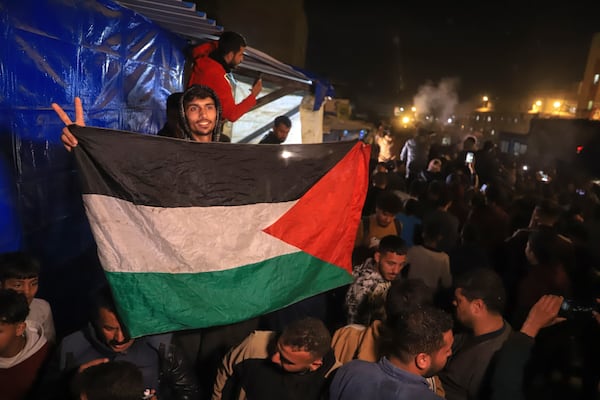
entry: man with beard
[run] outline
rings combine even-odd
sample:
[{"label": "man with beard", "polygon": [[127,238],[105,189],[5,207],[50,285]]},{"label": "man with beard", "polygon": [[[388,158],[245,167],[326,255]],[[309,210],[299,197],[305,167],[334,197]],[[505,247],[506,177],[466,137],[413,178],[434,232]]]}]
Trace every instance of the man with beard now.
[{"label": "man with beard", "polygon": [[453,348],[453,357],[445,368],[440,372],[439,376],[446,392],[446,399],[451,400],[484,399],[489,398],[490,380],[494,370],[494,360],[496,354],[511,335],[512,329],[508,322],[504,321],[503,314],[506,298],[506,293],[500,277],[490,268],[480,268],[468,272],[457,278],[455,285],[455,294],[454,305],[456,309],[456,318],[466,330],[456,336]]},{"label": "man with beard", "polygon": [[345,300],[348,324],[357,324],[368,325],[373,322],[373,304],[382,304],[392,281],[398,279],[405,265],[407,249],[403,240],[395,235],[389,235],[382,238],[372,258],[368,258],[365,262],[353,268],[354,281],[348,289]]},{"label": "man with beard", "polygon": [[[194,85],[185,91],[180,97],[178,109],[179,108],[180,127],[184,137],[188,140],[200,142],[209,142],[213,141],[226,142],[231,141],[228,137],[220,133],[221,105],[218,98],[212,89],[201,85]],[[83,107],[80,98],[76,96],[75,101],[75,122],[72,122],[70,118],[58,104],[52,102],[52,107],[59,117],[66,125],[62,131],[61,140],[66,149],[69,151],[78,144],[77,140],[73,134],[69,130],[68,126],[74,123],[81,126],[85,126]]]},{"label": "man with beard", "polygon": [[247,46],[246,40],[240,34],[233,32],[223,32],[217,42],[207,42],[195,47],[192,52],[194,63],[193,69],[188,82],[188,87],[197,84],[206,85],[214,90],[222,104],[223,110],[223,118],[232,122],[236,121],[256,104],[256,98],[262,89],[262,79],[257,79],[252,87],[251,92],[244,100],[236,104],[232,90],[235,83],[232,70],[244,60],[244,51]]},{"label": "man with beard", "polygon": [[60,399],[67,398],[66,393],[70,381],[79,372],[93,366],[108,362],[119,361],[127,361],[140,368],[143,377],[144,387],[155,391],[161,400],[172,399],[185,400],[199,398],[199,390],[195,377],[178,348],[172,342],[172,334],[152,335],[134,339],[129,336],[120,320],[109,288],[104,286],[95,296],[90,323],[84,328],[67,336],[63,339],[49,370],[44,386],[45,398]]},{"label": "man with beard", "polygon": [[[217,366],[228,349],[242,340],[251,332],[258,327],[258,317],[249,320],[227,325],[190,330],[179,332],[174,336],[174,340],[188,358],[188,363],[194,368],[202,369],[202,373],[198,377],[203,388],[207,391],[206,397],[213,384]],[[228,142],[230,138],[220,133],[220,126],[221,110],[219,100],[212,89],[201,85],[193,85],[182,94],[179,106],[180,121],[179,125],[184,136],[187,140],[199,142],[209,142],[213,141]],[[52,107],[66,125],[63,129],[61,139],[65,147],[69,151],[77,145],[77,139],[69,130],[68,126],[73,123],[61,107],[52,103]],[[75,123],[81,126],[85,126],[83,109],[80,98],[75,98]]]},{"label": "man with beard", "polygon": [[353,360],[338,369],[331,384],[330,393],[330,400],[348,400],[374,398],[383,400],[392,399],[442,399],[429,388],[426,378],[434,375],[443,368],[452,352],[453,337],[451,317],[443,311],[426,305],[413,308],[404,313],[389,319],[384,323],[382,335],[382,347],[384,356],[376,363],[359,360]]}]

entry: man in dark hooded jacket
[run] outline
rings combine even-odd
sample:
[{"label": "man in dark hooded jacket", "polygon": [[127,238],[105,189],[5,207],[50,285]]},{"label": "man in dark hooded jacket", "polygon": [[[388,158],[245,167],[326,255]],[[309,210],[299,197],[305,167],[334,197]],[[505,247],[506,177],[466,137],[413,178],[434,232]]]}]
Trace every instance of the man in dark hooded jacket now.
[{"label": "man in dark hooded jacket", "polygon": [[[184,137],[188,140],[202,142],[209,142],[213,141],[224,142],[230,142],[230,138],[221,134],[222,123],[221,118],[221,105],[217,96],[213,90],[208,87],[200,85],[195,85],[184,91],[180,98],[178,108],[180,120],[180,127]],[[70,118],[58,104],[52,102],[52,107],[59,117],[66,125],[62,131],[61,140],[66,149],[69,151],[78,144],[77,140],[73,134],[69,130],[68,126],[74,123],[81,126],[85,126],[83,107],[80,98],[76,96],[75,101],[75,122],[72,122]]]},{"label": "man in dark hooded jacket", "polygon": [[132,339],[118,317],[109,287],[105,287],[95,296],[90,323],[84,328],[65,337],[62,341],[48,371],[43,387],[45,398],[54,399],[66,398],[69,383],[76,374],[92,366],[113,361],[127,361],[137,366],[142,374],[145,388],[155,391],[159,399],[164,400],[172,399],[185,400],[199,398],[199,390],[195,375],[188,365],[180,350],[171,342],[172,334],[153,335]]}]

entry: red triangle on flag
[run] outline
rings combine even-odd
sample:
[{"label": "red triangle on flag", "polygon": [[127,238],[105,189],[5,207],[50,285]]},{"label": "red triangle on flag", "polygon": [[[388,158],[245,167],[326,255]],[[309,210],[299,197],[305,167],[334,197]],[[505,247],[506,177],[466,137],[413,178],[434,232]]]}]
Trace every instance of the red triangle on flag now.
[{"label": "red triangle on flag", "polygon": [[370,146],[359,142],[326,174],[298,200],[295,205],[264,231],[269,234],[313,256],[331,264],[339,266],[352,273],[351,256],[366,194],[368,187],[368,171],[370,152]]}]

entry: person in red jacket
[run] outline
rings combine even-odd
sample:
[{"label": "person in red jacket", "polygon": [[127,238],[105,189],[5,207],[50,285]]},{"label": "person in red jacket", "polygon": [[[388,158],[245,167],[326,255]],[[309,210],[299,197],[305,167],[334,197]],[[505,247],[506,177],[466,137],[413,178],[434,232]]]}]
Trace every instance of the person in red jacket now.
[{"label": "person in red jacket", "polygon": [[192,51],[192,56],[194,60],[193,69],[187,84],[188,88],[195,84],[206,85],[215,91],[222,105],[222,117],[231,122],[236,121],[256,104],[256,98],[262,89],[262,79],[257,79],[253,86],[249,95],[237,105],[232,90],[233,76],[229,73],[243,61],[245,48],[247,44],[243,36],[235,32],[224,32],[217,42],[207,42],[197,46]]}]

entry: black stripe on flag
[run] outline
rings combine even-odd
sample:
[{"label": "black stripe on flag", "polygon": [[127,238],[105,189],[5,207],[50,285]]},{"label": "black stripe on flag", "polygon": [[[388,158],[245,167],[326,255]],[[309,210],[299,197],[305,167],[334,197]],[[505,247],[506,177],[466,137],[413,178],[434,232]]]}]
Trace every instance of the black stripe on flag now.
[{"label": "black stripe on flag", "polygon": [[297,200],[346,155],[356,142],[346,142],[292,145],[261,145],[222,143],[200,143],[107,129],[72,125],[70,129],[77,138],[79,144],[74,150],[82,183],[82,194],[97,194],[120,198],[137,205],[161,207],[228,206],[291,201]]}]

